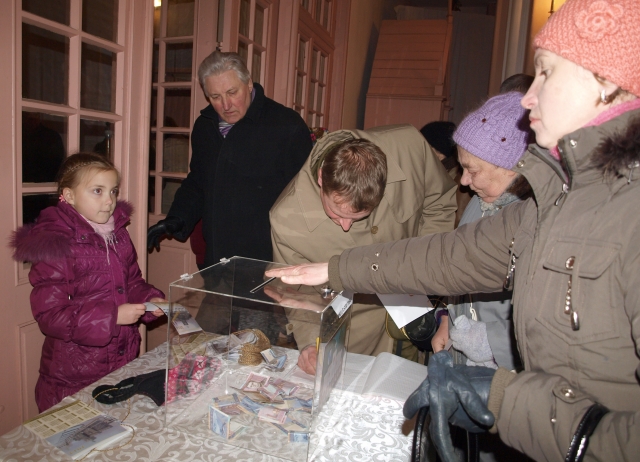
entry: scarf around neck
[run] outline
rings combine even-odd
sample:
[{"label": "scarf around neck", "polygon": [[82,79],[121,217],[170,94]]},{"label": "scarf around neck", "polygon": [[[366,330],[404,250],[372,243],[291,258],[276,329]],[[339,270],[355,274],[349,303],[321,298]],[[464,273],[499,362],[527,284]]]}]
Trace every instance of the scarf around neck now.
[{"label": "scarf around neck", "polygon": [[102,224],[96,223],[88,219],[81,214],[80,214],[92,227],[97,234],[101,236],[104,240],[107,253],[107,259],[109,264],[109,247],[114,244],[114,235],[113,233],[115,225],[115,220],[112,214],[109,219],[106,223]]},{"label": "scarf around neck", "polygon": [[[235,124],[231,124],[224,121],[218,116],[219,117],[219,121],[218,125],[221,135],[225,138],[231,129],[234,125]],[[256,92],[255,88],[252,88],[251,95],[251,102],[252,104],[255,97]]]}]

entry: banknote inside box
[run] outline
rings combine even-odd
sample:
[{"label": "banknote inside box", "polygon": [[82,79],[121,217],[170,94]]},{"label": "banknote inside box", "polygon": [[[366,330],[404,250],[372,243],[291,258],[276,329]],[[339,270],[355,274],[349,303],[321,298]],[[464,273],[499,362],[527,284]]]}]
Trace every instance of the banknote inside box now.
[{"label": "banknote inside box", "polygon": [[[314,420],[335,388],[340,386],[344,368],[351,313],[349,297],[337,294],[326,287],[291,286],[264,276],[265,270],[284,265],[234,256],[197,273],[184,276],[170,285],[167,313],[169,317],[165,422],[168,428],[290,461],[306,461],[314,436]],[[315,375],[306,374],[297,365],[300,352],[304,347],[316,350],[318,357]]]}]

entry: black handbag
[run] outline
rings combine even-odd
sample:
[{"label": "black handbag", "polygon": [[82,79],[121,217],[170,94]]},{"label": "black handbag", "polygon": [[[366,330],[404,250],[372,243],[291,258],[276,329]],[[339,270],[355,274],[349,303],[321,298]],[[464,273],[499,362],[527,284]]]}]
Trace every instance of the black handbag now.
[{"label": "black handbag", "polygon": [[[440,458],[435,451],[430,438],[429,431],[429,425],[430,419],[428,407],[423,407],[418,412],[415,424],[413,441],[412,445],[411,462],[441,462]],[[457,438],[458,444],[465,449],[461,455],[465,462],[479,462],[480,453],[479,449],[478,434],[467,432],[460,428],[449,426],[452,433],[452,437]],[[459,441],[461,437],[463,441]]]},{"label": "black handbag", "polygon": [[438,297],[429,297],[432,304],[436,309],[432,310],[399,329],[387,312],[386,319],[386,330],[389,336],[396,340],[404,341],[408,340],[421,351],[432,351],[431,341],[437,330],[437,322],[435,316],[437,309],[447,307],[442,298]]}]

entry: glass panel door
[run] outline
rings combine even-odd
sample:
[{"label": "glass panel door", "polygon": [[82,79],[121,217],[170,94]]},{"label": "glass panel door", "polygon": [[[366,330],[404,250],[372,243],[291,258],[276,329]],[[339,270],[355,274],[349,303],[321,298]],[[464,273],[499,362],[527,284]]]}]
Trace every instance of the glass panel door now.
[{"label": "glass panel door", "polygon": [[18,77],[19,86],[18,113],[22,114],[17,123],[21,141],[18,152],[20,179],[18,190],[21,199],[18,205],[22,225],[32,222],[43,208],[56,203],[57,199],[55,179],[59,168],[65,157],[79,151],[98,152],[117,162],[121,143],[122,95],[115,90],[123,86],[121,68],[124,62],[123,29],[124,19],[119,15],[128,0],[23,0],[20,21],[21,52],[19,56]]},{"label": "glass panel door", "polygon": [[240,0],[240,6],[238,28],[238,43],[237,45],[238,53],[244,60],[251,75],[253,81],[264,84],[264,64],[267,52],[265,32],[268,30],[269,18],[269,3],[261,0]]},{"label": "glass panel door", "polygon": [[149,214],[167,214],[176,192],[188,172],[190,150],[189,139],[190,131],[193,124],[193,101],[194,93],[197,89],[195,82],[196,78],[194,70],[198,64],[194,62],[194,35],[196,15],[198,4],[197,0],[154,0],[154,51],[149,158]]},{"label": "glass panel door", "polygon": [[310,128],[327,128],[327,123],[326,115],[329,111],[328,98],[328,89],[330,85],[331,65],[334,47],[334,41],[329,29],[332,22],[332,0],[309,0],[309,2],[303,2],[300,7],[298,31],[298,46],[295,72],[296,72],[293,107],[304,119]]}]

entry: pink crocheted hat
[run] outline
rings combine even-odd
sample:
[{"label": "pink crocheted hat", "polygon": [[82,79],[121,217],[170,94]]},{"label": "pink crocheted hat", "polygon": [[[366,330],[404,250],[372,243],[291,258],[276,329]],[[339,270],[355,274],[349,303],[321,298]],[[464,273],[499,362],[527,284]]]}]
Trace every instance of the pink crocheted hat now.
[{"label": "pink crocheted hat", "polygon": [[550,18],[534,40],[534,47],[549,50],[599,75],[635,95],[640,97],[640,0],[568,0]]}]

